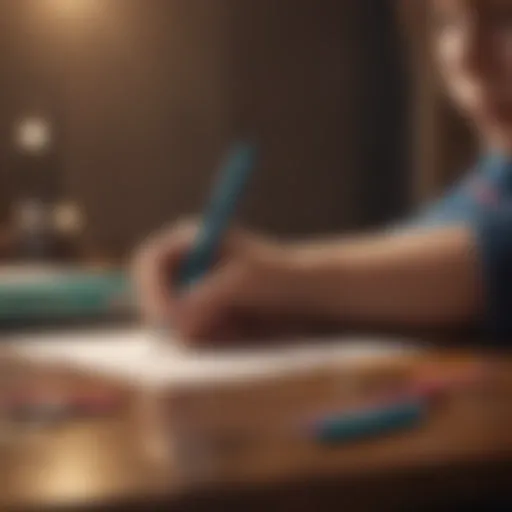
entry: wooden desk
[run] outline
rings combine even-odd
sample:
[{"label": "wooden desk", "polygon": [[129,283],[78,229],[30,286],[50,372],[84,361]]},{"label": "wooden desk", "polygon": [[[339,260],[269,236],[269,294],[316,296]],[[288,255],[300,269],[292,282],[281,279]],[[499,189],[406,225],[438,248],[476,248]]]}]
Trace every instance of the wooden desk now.
[{"label": "wooden desk", "polygon": [[[17,436],[0,446],[0,508],[14,507],[55,510],[58,504],[80,509],[123,510],[140,508],[144,510],[179,510],[324,510],[328,503],[342,510],[430,510],[453,499],[457,501],[511,496],[512,462],[512,356],[501,355],[490,383],[480,391],[458,395],[440,405],[422,426],[414,430],[385,438],[336,448],[322,448],[308,442],[293,440],[280,446],[274,454],[255,449],[241,461],[233,461],[231,475],[244,475],[237,484],[223,477],[207,485],[188,480],[178,473],[171,457],[160,461],[148,459],[142,449],[140,396],[127,390],[127,406],[111,418],[81,421]],[[80,376],[45,371],[36,378],[55,379],[69,386],[84,388],[105,384]],[[316,384],[312,381],[301,389],[313,403],[322,401],[326,388],[336,382],[330,377],[318,374]],[[434,358],[453,365],[463,356],[439,353],[422,359],[422,364]]]}]

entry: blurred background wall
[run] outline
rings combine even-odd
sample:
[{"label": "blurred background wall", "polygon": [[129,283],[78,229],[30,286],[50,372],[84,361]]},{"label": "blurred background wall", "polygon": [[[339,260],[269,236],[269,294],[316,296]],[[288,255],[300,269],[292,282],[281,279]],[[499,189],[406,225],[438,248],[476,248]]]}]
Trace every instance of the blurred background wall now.
[{"label": "blurred background wall", "polygon": [[[11,132],[17,118],[37,111],[51,116],[57,131],[54,159],[59,168],[62,193],[78,201],[85,210],[90,238],[106,250],[124,253],[146,233],[179,216],[197,211],[202,205],[217,164],[233,138],[248,135],[258,141],[261,149],[260,167],[241,215],[246,224],[280,234],[295,235],[349,230],[385,222],[409,210],[415,198],[415,171],[419,159],[427,161],[433,145],[422,131],[422,148],[412,143],[415,126],[432,127],[421,112],[432,115],[433,88],[418,92],[419,79],[427,68],[418,39],[408,49],[394,0],[0,0],[0,180],[0,213],[5,220],[10,202],[17,195]],[[422,100],[424,109],[411,110],[411,104]],[[413,30],[413,38],[420,38],[420,30]],[[433,190],[436,186],[430,182],[423,188]]]}]

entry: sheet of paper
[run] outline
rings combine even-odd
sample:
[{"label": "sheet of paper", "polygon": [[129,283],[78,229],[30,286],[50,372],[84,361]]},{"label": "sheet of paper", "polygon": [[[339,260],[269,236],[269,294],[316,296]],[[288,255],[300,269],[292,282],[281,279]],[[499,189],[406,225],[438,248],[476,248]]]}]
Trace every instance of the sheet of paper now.
[{"label": "sheet of paper", "polygon": [[399,357],[406,353],[418,351],[420,347],[402,339],[390,339],[366,337],[348,337],[335,340],[302,340],[296,343],[262,348],[219,350],[193,349],[184,347],[169,340],[163,341],[147,330],[139,329],[76,331],[41,334],[18,334],[10,337],[9,344],[14,353],[35,362],[65,365],[94,373],[128,380],[145,386],[160,387],[180,385],[192,386],[221,381],[252,379],[292,372],[302,372],[329,365],[339,366],[373,360]]}]

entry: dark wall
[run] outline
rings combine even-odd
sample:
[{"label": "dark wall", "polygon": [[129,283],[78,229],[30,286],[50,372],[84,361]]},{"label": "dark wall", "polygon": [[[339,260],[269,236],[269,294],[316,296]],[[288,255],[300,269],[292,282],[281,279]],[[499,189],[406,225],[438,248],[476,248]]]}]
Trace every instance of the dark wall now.
[{"label": "dark wall", "polygon": [[359,107],[359,114],[364,133],[361,139],[363,152],[366,156],[367,178],[359,183],[361,196],[365,205],[363,223],[367,225],[379,225],[403,215],[410,211],[413,201],[412,191],[414,186],[412,145],[415,128],[412,124],[414,120],[409,111],[413,82],[407,66],[410,62],[403,28],[400,24],[396,0],[361,0],[365,15],[366,37],[362,45],[363,61],[369,64],[365,67],[364,100]]},{"label": "dark wall", "polygon": [[[5,83],[0,101],[5,107],[0,129],[6,131],[16,113],[25,111],[34,102],[48,102],[63,128],[60,147],[66,189],[85,206],[94,240],[107,247],[126,247],[163,222],[200,208],[216,165],[232,138],[242,135],[252,135],[261,145],[261,164],[241,215],[248,224],[280,233],[295,234],[343,230],[368,222],[371,185],[377,183],[384,197],[391,197],[395,208],[404,198],[396,192],[402,170],[399,116],[389,120],[390,112],[367,107],[388,99],[397,83],[386,79],[381,86],[376,78],[401,72],[391,65],[385,70],[383,63],[399,57],[398,48],[383,44],[394,26],[386,6],[375,20],[377,0],[88,0],[91,9],[64,15],[50,9],[51,0],[0,0],[0,19],[6,30],[1,36],[0,77]],[[2,141],[0,157],[4,177],[9,171],[8,146]],[[375,170],[381,160],[384,149],[386,163]],[[380,137],[380,146],[369,143]],[[374,183],[375,171],[383,174]],[[382,177],[392,171],[391,181]]]},{"label": "dark wall", "polygon": [[331,231],[347,227],[356,222],[362,214],[353,191],[362,163],[358,140],[363,130],[357,110],[364,100],[361,85],[364,75],[361,63],[361,40],[367,36],[359,30],[364,14],[358,2],[340,2],[336,0],[302,1],[245,0],[243,9],[234,8],[232,42],[234,58],[233,97],[236,107],[236,126],[255,132],[265,144],[262,166],[252,199],[248,205],[248,215],[265,225],[287,232]]}]

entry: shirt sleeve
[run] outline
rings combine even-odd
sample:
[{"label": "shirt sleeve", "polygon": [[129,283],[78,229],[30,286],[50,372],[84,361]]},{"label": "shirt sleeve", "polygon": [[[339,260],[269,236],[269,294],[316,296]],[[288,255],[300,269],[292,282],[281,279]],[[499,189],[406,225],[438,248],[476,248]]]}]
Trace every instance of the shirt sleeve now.
[{"label": "shirt sleeve", "polygon": [[512,337],[512,206],[502,206],[485,209],[475,213],[474,217],[470,223],[475,232],[478,254],[484,285],[484,301],[486,309],[482,325],[486,333],[499,338]]}]

